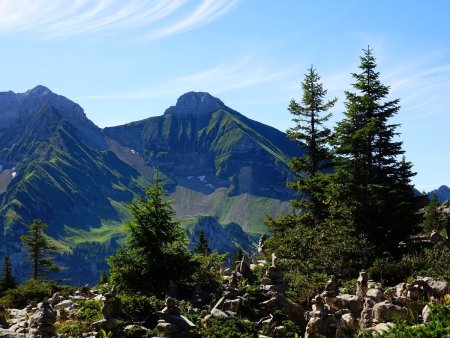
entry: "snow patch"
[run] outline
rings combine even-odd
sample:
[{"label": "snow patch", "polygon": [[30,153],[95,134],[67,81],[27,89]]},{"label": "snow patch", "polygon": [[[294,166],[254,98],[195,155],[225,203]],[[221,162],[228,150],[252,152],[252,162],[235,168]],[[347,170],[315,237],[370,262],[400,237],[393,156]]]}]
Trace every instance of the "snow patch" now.
[{"label": "snow patch", "polygon": [[190,181],[193,177],[194,176],[188,176],[188,178]]},{"label": "snow patch", "polygon": [[198,179],[203,182],[206,182],[205,178],[207,177],[204,175],[201,176],[198,176]]},{"label": "snow patch", "polygon": [[138,152],[133,149],[130,150],[132,154],[138,154]]},{"label": "snow patch", "polygon": [[11,176],[12,174],[12,178],[14,178],[15,177],[17,173],[16,172],[12,172]]},{"label": "snow patch", "polygon": [[213,189],[215,188],[215,186],[211,184],[207,184],[207,186]]}]

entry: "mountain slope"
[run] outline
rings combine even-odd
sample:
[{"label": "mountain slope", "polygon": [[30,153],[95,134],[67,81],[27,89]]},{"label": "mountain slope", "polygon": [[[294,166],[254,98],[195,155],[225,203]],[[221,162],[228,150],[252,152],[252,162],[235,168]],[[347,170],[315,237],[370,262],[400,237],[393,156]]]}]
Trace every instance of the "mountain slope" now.
[{"label": "mountain slope", "polygon": [[287,164],[289,157],[301,155],[300,148],[288,140],[283,133],[273,128],[251,120],[224,105],[220,100],[206,93],[197,93],[191,92],[179,97],[176,106],[168,108],[163,116],[155,117],[121,126],[104,129],[104,134],[108,139],[116,141],[122,146],[139,153],[146,164],[159,169],[175,183],[193,190],[209,193],[220,187],[226,187],[229,195],[236,195],[244,193],[287,200],[292,194],[284,185],[289,175]]},{"label": "mountain slope", "polygon": [[[286,138],[280,131],[249,119],[228,107],[221,101],[206,93],[187,93],[179,98],[176,105],[167,109],[163,115],[102,130],[88,120],[81,106],[41,86],[21,94],[0,93],[0,257],[6,253],[12,254],[18,276],[23,278],[27,266],[22,264],[25,255],[19,239],[34,218],[39,218],[49,224],[48,232],[66,251],[58,260],[67,266],[67,276],[76,268],[79,279],[92,283],[105,266],[104,257],[120,244],[124,234],[123,222],[129,218],[127,204],[137,194],[143,194],[144,188],[150,185],[157,168],[172,199],[177,216],[189,230],[201,228],[211,236],[227,234],[228,242],[215,241],[221,251],[241,246],[250,251],[259,235],[267,230],[263,223],[267,214],[274,215],[290,211],[291,191],[284,186],[290,175],[287,162],[290,157],[302,155],[300,147]],[[95,264],[81,263],[77,257],[83,257],[83,251],[90,251],[85,257],[97,256]],[[190,235],[195,240],[195,231]],[[220,225],[224,231],[218,231]]]}]

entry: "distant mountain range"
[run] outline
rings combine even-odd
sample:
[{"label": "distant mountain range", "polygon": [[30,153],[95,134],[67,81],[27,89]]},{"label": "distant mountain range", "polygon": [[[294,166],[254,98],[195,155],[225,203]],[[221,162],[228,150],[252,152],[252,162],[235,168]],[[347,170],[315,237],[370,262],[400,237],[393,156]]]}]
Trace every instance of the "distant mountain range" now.
[{"label": "distant mountain range", "polygon": [[445,185],[443,185],[439,187],[439,188],[428,193],[429,198],[432,198],[434,194],[435,195],[436,195],[439,202],[444,202],[448,200],[450,200],[450,188]]},{"label": "distant mountain range", "polygon": [[[19,238],[34,218],[39,218],[49,224],[48,234],[61,245],[66,254],[58,259],[68,267],[68,274],[76,268],[80,283],[86,281],[83,276],[96,276],[106,265],[100,256],[108,254],[123,241],[124,231],[123,224],[128,217],[127,203],[151,184],[157,169],[171,197],[175,200],[176,214],[194,239],[201,228],[219,251],[231,251],[239,246],[250,251],[260,233],[267,231],[263,223],[265,215],[276,215],[290,211],[289,200],[293,194],[285,185],[291,174],[286,163],[290,157],[303,155],[302,146],[287,139],[285,134],[273,128],[247,118],[207,93],[190,92],[183,95],[163,115],[120,126],[101,129],[88,119],[79,105],[41,85],[24,93],[0,92],[0,255],[12,254],[17,274],[25,276],[24,257]],[[83,257],[96,257],[95,264],[91,261],[83,262]]]}]

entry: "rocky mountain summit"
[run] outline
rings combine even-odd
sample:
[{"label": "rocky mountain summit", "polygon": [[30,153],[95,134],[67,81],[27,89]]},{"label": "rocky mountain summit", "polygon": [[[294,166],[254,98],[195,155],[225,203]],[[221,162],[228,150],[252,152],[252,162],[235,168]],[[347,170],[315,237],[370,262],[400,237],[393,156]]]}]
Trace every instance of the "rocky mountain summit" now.
[{"label": "rocky mountain summit", "polygon": [[168,114],[189,115],[199,115],[211,113],[216,111],[220,109],[225,109],[227,108],[223,102],[219,99],[214,97],[208,93],[204,92],[188,92],[179,97],[175,106],[172,106],[167,109],[164,114]]},{"label": "rocky mountain summit", "polygon": [[19,239],[33,219],[38,218],[49,225],[48,232],[66,250],[77,253],[76,245],[89,244],[89,250],[95,250],[96,245],[123,238],[123,223],[128,217],[126,204],[151,184],[157,169],[175,204],[176,216],[187,224],[194,224],[200,216],[212,216],[220,227],[231,223],[250,235],[243,235],[234,230],[226,245],[219,241],[219,250],[236,248],[236,239],[245,240],[244,247],[251,249],[260,233],[267,231],[262,223],[266,214],[277,215],[288,210],[292,192],[284,185],[291,175],[287,163],[289,158],[303,153],[299,145],[289,141],[283,132],[249,119],[225,105],[221,100],[207,93],[190,92],[183,95],[162,115],[116,127],[101,129],[88,119],[79,105],[43,86],[38,86],[24,93],[0,92],[0,260],[5,253],[10,254],[20,276],[26,273],[20,263],[23,253]]}]

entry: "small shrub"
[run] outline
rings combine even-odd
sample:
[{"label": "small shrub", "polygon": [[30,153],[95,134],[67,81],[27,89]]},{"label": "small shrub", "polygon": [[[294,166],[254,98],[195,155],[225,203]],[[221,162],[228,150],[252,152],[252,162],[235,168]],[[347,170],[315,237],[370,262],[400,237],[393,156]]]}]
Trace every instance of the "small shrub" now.
[{"label": "small shrub", "polygon": [[329,279],[328,275],[316,273],[309,275],[303,275],[295,271],[290,271],[286,273],[285,278],[288,282],[289,288],[286,294],[288,297],[296,301],[300,301],[301,302],[310,300],[324,288],[326,284]]},{"label": "small shrub", "polygon": [[158,318],[156,311],[161,310],[164,306],[164,302],[161,300],[153,296],[148,296],[140,294],[135,294],[131,295],[127,294],[120,294],[119,297],[122,303],[122,307],[123,317],[128,319],[129,323],[143,323],[147,326],[153,327],[156,325]]},{"label": "small shrub", "polygon": [[83,323],[78,321],[67,320],[69,321],[59,322],[55,323],[55,326],[56,332],[60,337],[65,338],[74,337],[80,337],[83,331]]},{"label": "small shrub", "polygon": [[80,321],[89,322],[94,322],[103,318],[102,314],[101,309],[102,306],[100,301],[92,300],[87,300],[85,301],[80,301],[79,303],[80,307],[76,314],[76,319]]},{"label": "small shrub", "polygon": [[256,338],[258,335],[258,329],[256,324],[244,319],[237,317],[230,317],[222,319],[209,319],[208,322],[207,327],[201,327],[200,332],[202,337],[215,338]]},{"label": "small shrub", "polygon": [[0,298],[0,304],[8,308],[22,308],[26,306],[29,302],[33,301],[40,302],[44,300],[49,298],[58,288],[52,283],[47,281],[37,280],[32,279],[25,283],[13,289],[7,290],[2,298]]}]

